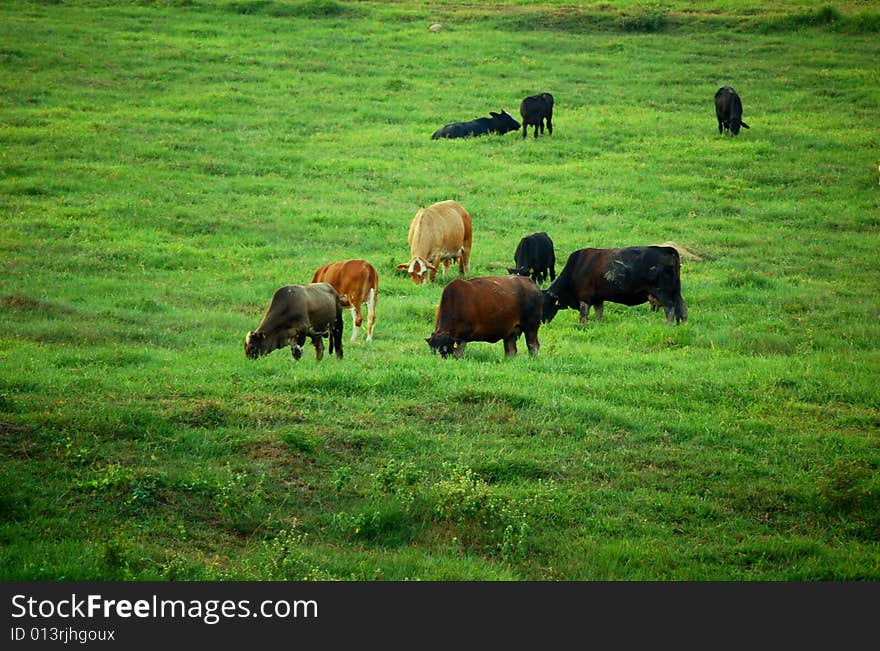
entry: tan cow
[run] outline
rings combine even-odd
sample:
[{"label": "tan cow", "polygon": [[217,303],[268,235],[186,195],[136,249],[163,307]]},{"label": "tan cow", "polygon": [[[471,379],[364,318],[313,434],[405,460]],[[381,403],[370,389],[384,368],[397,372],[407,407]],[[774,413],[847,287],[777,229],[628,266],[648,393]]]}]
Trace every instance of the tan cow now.
[{"label": "tan cow", "polygon": [[365,302],[367,309],[366,339],[371,342],[376,318],[376,309],[378,286],[378,275],[374,267],[363,259],[351,259],[338,262],[330,263],[319,268],[315,273],[311,283],[326,282],[332,285],[337,291],[342,301],[343,307],[350,306],[352,312],[353,328],[351,340],[355,340],[363,321],[361,307]]},{"label": "tan cow", "polygon": [[457,261],[463,274],[468,272],[472,242],[472,223],[470,214],[459,204],[453,200],[446,200],[431,205],[418,211],[411,223],[408,238],[411,250],[411,260],[407,263],[397,265],[397,269],[406,270],[415,284],[423,284],[426,274],[433,283],[439,265],[443,263],[445,275],[453,261]]}]

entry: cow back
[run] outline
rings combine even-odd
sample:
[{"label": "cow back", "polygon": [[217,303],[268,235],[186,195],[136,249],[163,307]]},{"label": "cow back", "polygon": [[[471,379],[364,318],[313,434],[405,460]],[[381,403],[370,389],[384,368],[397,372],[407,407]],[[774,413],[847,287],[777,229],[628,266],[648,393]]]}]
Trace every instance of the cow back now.
[{"label": "cow back", "polygon": [[454,200],[444,200],[419,210],[411,223],[408,236],[412,257],[419,256],[427,260],[439,253],[454,253],[463,248],[469,251],[472,238],[472,222],[468,212]]},{"label": "cow back", "polygon": [[374,267],[364,259],[351,259],[338,262],[330,263],[319,268],[315,273],[312,279],[312,283],[325,282],[333,286],[340,297],[346,296],[352,306],[364,302],[370,290],[378,290],[378,275]]}]

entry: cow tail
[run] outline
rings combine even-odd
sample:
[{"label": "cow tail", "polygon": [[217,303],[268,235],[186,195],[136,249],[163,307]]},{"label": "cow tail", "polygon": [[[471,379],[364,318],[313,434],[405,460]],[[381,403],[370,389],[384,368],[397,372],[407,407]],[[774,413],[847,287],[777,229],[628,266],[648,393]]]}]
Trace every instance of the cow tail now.
[{"label": "cow tail", "polygon": [[338,306],[335,322],[331,332],[329,349],[331,356],[334,352],[334,346],[336,356],[341,360],[343,356],[342,338],[343,332],[343,319],[341,306]]},{"label": "cow tail", "polygon": [[680,256],[677,249],[675,249],[676,265],[676,287],[674,309],[674,314],[676,323],[682,323],[687,321],[688,312],[687,311],[687,307],[681,293],[680,266]]}]

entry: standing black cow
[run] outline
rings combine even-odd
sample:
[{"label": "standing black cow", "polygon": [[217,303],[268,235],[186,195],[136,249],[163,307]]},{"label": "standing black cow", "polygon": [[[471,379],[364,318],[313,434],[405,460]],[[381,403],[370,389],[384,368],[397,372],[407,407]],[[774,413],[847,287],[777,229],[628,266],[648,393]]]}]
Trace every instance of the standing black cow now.
[{"label": "standing black cow", "polygon": [[551,136],[553,131],[552,122],[552,115],[554,100],[553,96],[547,92],[527,97],[521,101],[520,112],[522,119],[523,139],[527,136],[528,125],[534,125],[534,137],[537,138],[539,127],[541,133],[544,134],[544,122],[546,118],[547,133]]},{"label": "standing black cow", "polygon": [[719,134],[723,134],[725,130],[729,131],[732,135],[738,135],[741,127],[748,129],[749,125],[742,121],[742,115],[743,111],[741,99],[734,89],[729,86],[723,86],[715,93],[715,106],[718,123]]},{"label": "standing black cow", "polygon": [[544,293],[543,322],[550,322],[561,308],[579,309],[581,323],[586,321],[590,307],[594,307],[597,321],[602,321],[605,300],[631,306],[655,301],[664,307],[668,324],[683,322],[687,320],[687,308],[681,294],[680,279],[680,258],[675,248],[663,246],[639,246],[634,247],[607,249],[581,249],[571,254],[559,276]]},{"label": "standing black cow", "polygon": [[450,138],[460,138],[470,136],[478,136],[492,133],[502,135],[508,132],[519,130],[520,124],[506,111],[502,109],[501,113],[490,112],[490,118],[482,117],[470,121],[447,124],[434,132],[431,139]]},{"label": "standing black cow", "polygon": [[556,279],[555,262],[555,255],[553,242],[545,232],[539,232],[523,237],[520,241],[514,254],[515,268],[508,268],[508,273],[530,277],[537,285],[545,281],[549,272],[551,282]]}]

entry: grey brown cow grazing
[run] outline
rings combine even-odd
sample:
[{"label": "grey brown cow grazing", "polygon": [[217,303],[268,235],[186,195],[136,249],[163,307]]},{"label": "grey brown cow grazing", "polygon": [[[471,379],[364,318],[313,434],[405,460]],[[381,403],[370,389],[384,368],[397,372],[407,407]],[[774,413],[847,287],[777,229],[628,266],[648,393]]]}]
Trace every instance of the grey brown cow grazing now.
[{"label": "grey brown cow grazing", "polygon": [[636,247],[599,249],[587,248],[572,252],[558,277],[544,293],[543,318],[545,322],[551,321],[560,309],[570,308],[579,310],[581,323],[587,320],[590,308],[594,308],[597,322],[603,319],[604,300],[631,306],[651,302],[664,308],[668,323],[679,323],[687,320],[687,308],[681,294],[680,271],[680,258],[676,248],[660,246],[638,246]]},{"label": "grey brown cow grazing", "polygon": [[547,92],[527,97],[521,101],[520,112],[522,120],[522,135],[525,139],[529,125],[534,125],[534,137],[537,138],[539,129],[543,135],[546,121],[548,135],[552,135],[553,130],[552,121],[552,117],[554,102],[553,96]]},{"label": "grey brown cow grazing", "polygon": [[543,283],[549,274],[551,282],[556,278],[555,263],[555,254],[553,242],[545,232],[539,232],[523,237],[519,243],[514,254],[515,268],[508,268],[508,273],[531,277],[535,283]]},{"label": "grey brown cow grazing", "polygon": [[451,354],[457,359],[461,357],[467,343],[476,341],[492,343],[503,340],[505,355],[512,356],[517,353],[516,342],[520,335],[524,335],[530,355],[535,355],[539,351],[538,331],[541,322],[542,306],[542,295],[536,284],[523,276],[502,276],[452,280],[443,290],[435,321],[435,330],[426,340],[433,352],[438,353],[444,358]]},{"label": "grey brown cow grazing", "polygon": [[397,269],[406,270],[415,284],[422,284],[427,276],[430,281],[434,281],[438,267],[443,264],[445,273],[454,261],[458,262],[461,274],[468,273],[472,243],[472,223],[470,213],[454,200],[446,200],[431,205],[418,211],[412,221],[409,230],[408,237],[411,253],[410,262],[397,265]]},{"label": "grey brown cow grazing", "polygon": [[350,307],[352,314],[353,326],[352,330],[351,341],[355,341],[363,321],[362,304],[366,304],[367,317],[366,332],[366,340],[371,342],[376,319],[376,309],[378,289],[378,275],[374,267],[363,259],[351,259],[324,265],[318,269],[313,276],[312,283],[328,282],[337,290],[344,307]]},{"label": "grey brown cow grazing", "polygon": [[498,113],[490,111],[490,117],[481,117],[470,121],[451,123],[436,130],[432,135],[432,139],[447,139],[494,134],[502,135],[508,132],[518,130],[520,125],[505,109]]},{"label": "grey brown cow grazing", "polygon": [[322,359],[324,348],[323,338],[329,338],[329,352],[341,360],[343,356],[342,339],[343,326],[342,315],[342,305],[338,294],[330,283],[322,282],[303,285],[289,285],[278,289],[273,295],[269,309],[257,329],[247,334],[244,346],[246,357],[254,359],[290,344],[294,359],[300,360],[306,338],[310,338],[315,348],[317,361]]},{"label": "grey brown cow grazing", "polygon": [[723,86],[715,93],[715,101],[716,115],[718,122],[719,134],[723,134],[725,130],[734,135],[738,135],[740,127],[750,129],[749,125],[742,121],[742,117],[743,109],[741,99],[735,90],[729,86]]}]

